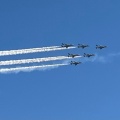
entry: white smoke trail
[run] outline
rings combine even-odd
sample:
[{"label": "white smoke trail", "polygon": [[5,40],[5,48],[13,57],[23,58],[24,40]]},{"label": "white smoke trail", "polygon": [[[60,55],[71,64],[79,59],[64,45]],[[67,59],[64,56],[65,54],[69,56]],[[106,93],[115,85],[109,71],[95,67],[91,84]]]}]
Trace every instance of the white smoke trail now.
[{"label": "white smoke trail", "polygon": [[49,47],[35,48],[26,49],[12,50],[4,51],[0,51],[0,56],[14,55],[23,54],[33,53],[40,52],[47,52],[51,51],[62,50],[75,48],[77,47],[71,47],[67,48],[58,46],[51,46],[53,47]]},{"label": "white smoke trail", "polygon": [[60,66],[70,65],[68,64],[54,64],[52,65],[47,65],[35,66],[21,67],[12,68],[8,68],[0,69],[0,73],[11,73],[12,72],[17,73],[21,71],[26,72],[30,72],[34,70],[46,70],[56,68]]},{"label": "white smoke trail", "polygon": [[[71,57],[63,56],[59,56],[55,57],[51,57],[41,58],[27,59],[15,60],[4,61],[0,61],[0,65],[9,65],[22,64],[31,63],[35,63],[36,62],[37,63],[50,61],[59,60],[67,59],[71,59]],[[79,57],[81,56],[77,56],[74,58]]]}]

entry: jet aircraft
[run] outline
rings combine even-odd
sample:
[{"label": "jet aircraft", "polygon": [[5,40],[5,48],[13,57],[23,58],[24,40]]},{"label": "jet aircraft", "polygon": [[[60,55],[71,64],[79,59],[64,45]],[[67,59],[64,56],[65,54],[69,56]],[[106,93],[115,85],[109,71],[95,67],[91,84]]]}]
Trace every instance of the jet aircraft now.
[{"label": "jet aircraft", "polygon": [[78,44],[78,48],[80,48],[84,49],[85,47],[89,47],[89,45],[82,44]]},{"label": "jet aircraft", "polygon": [[100,45],[96,45],[96,49],[102,49],[108,47],[106,46]]},{"label": "jet aircraft", "polygon": [[95,56],[95,54],[87,54],[85,52],[83,56],[85,57],[89,57],[88,58],[92,56]]},{"label": "jet aircraft", "polygon": [[68,57],[72,57],[73,58],[77,56],[81,56],[77,54],[72,54],[68,53]]},{"label": "jet aircraft", "polygon": [[70,44],[66,44],[62,43],[61,47],[66,47],[66,48],[74,46],[75,45]]},{"label": "jet aircraft", "polygon": [[71,65],[75,65],[75,66],[82,63],[82,62],[71,61],[70,63]]}]

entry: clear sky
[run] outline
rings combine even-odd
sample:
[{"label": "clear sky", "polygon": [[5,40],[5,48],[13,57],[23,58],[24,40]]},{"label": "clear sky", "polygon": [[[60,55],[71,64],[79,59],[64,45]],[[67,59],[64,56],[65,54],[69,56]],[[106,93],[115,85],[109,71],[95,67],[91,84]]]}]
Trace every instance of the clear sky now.
[{"label": "clear sky", "polygon": [[[63,43],[71,43],[76,45],[79,43],[89,44],[91,46],[84,50],[80,49],[76,49],[52,52],[21,55],[0,57],[0,60],[6,60],[27,58],[65,55],[69,52],[80,54],[87,53],[95,53],[98,57],[90,61],[80,58],[79,61],[83,61],[83,64],[76,66],[65,66],[49,70],[41,71],[24,72],[7,74],[0,74],[0,120],[120,120],[120,63],[119,65],[120,57],[120,1],[118,0],[19,0],[0,0],[0,50],[6,50],[26,48],[60,45]],[[96,44],[108,45],[108,49],[98,50],[94,49]]]}]

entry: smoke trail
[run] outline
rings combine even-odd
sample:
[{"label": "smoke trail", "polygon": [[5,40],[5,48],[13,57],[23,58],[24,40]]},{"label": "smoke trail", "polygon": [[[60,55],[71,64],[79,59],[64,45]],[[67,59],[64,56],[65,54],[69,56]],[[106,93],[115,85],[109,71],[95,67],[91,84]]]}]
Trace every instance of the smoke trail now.
[{"label": "smoke trail", "polygon": [[[40,52],[46,52],[60,50],[65,50],[66,48],[65,47],[55,46],[51,46],[53,47],[49,47],[35,48],[26,49],[14,50],[4,51],[0,51],[0,56],[14,55],[23,54],[33,53]],[[68,48],[67,49],[77,48],[75,47],[70,47]]]},{"label": "smoke trail", "polygon": [[[49,61],[60,60],[67,59],[71,59],[71,57],[63,56],[59,56],[55,57],[51,57],[41,58],[27,59],[15,60],[4,61],[0,61],[0,65],[9,65],[22,64],[31,63],[35,63],[36,61],[36,63]],[[74,58],[79,57],[81,56],[77,56]]]},{"label": "smoke trail", "polygon": [[34,70],[46,70],[56,68],[60,66],[64,66],[69,64],[54,64],[52,65],[47,65],[35,66],[21,67],[12,68],[8,68],[0,69],[0,73],[11,73],[12,72],[17,73],[21,71],[26,72],[30,72]]},{"label": "smoke trail", "polygon": [[111,53],[107,56],[111,57],[115,57],[120,56],[120,52],[116,53]]},{"label": "smoke trail", "polygon": [[101,56],[97,54],[93,57],[91,58],[85,58],[86,61],[96,62],[100,62],[105,63],[106,61],[106,60],[105,56]]},{"label": "smoke trail", "polygon": [[112,53],[105,55],[101,55],[103,56],[96,54],[95,53],[95,57],[87,58],[82,59],[83,62],[96,62],[105,63],[112,62],[113,59],[115,59],[115,57],[119,57],[120,56],[120,52],[118,53]]}]

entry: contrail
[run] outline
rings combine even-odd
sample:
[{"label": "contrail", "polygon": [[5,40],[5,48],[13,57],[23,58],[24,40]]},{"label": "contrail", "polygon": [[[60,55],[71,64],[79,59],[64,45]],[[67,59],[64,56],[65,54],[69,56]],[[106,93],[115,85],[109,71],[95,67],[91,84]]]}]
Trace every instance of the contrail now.
[{"label": "contrail", "polygon": [[71,47],[67,48],[58,46],[50,46],[52,47],[48,47],[36,48],[32,48],[26,49],[12,50],[4,51],[0,51],[0,56],[14,55],[23,54],[33,53],[40,52],[46,52],[59,50],[72,49],[77,47]]},{"label": "contrail", "polygon": [[8,73],[12,72],[17,73],[21,71],[25,72],[29,72],[35,70],[46,70],[56,68],[60,66],[70,65],[68,64],[54,64],[52,65],[47,65],[35,66],[21,67],[12,68],[8,68],[0,69],[0,73]]},{"label": "contrail", "polygon": [[[11,65],[20,64],[33,63],[37,63],[50,61],[59,60],[67,59],[71,59],[71,57],[63,56],[56,56],[58,57],[53,57],[39,58],[28,59],[14,60],[4,61],[0,61],[0,65]],[[77,56],[74,58],[80,57],[82,56]]]}]

